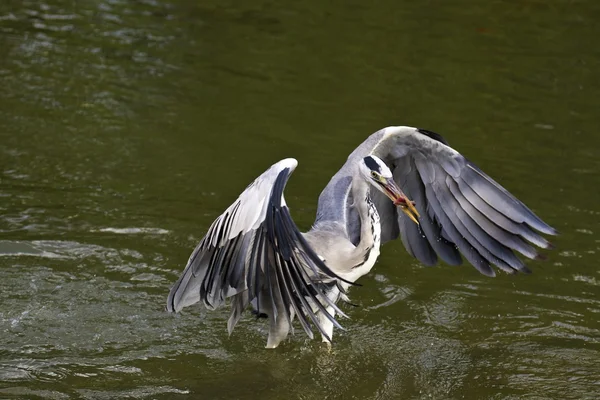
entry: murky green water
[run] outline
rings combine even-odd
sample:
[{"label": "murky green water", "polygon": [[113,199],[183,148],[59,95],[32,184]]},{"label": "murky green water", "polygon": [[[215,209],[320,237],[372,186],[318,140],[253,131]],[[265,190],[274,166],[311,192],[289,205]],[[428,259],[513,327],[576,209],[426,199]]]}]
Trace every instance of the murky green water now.
[{"label": "murky green water", "polygon": [[[0,398],[313,399],[600,399],[600,275],[599,134],[600,53],[598,49],[600,3],[591,1],[399,2],[258,2],[118,0],[37,2],[11,0],[0,2]],[[176,317],[164,313],[165,296],[210,222],[266,167],[284,157],[295,157],[301,162],[286,191],[295,221],[305,229],[313,221],[318,193],[356,145],[370,133],[386,125],[413,125],[437,131],[561,231],[547,262],[530,263],[535,274],[487,279],[468,266],[424,268],[407,256],[400,242],[386,245],[375,269],[350,296],[361,307],[348,309],[347,332],[336,334],[333,354],[299,334],[274,351],[265,351],[266,325],[248,315],[229,338],[225,329],[228,310],[211,313],[196,308]]]}]

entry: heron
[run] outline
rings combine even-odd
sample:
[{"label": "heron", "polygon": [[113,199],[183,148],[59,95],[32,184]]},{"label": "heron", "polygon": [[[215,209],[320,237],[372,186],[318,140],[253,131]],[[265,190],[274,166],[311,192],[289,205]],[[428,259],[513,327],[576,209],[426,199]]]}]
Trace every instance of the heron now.
[{"label": "heron", "polygon": [[457,151],[439,134],[428,130],[403,126],[394,126],[382,129],[372,134],[350,154],[343,166],[331,179],[319,196],[316,219],[309,231],[302,233],[292,219],[283,193],[288,180],[298,163],[292,157],[277,162],[256,178],[212,224],[191,255],[181,275],[169,292],[166,311],[175,312],[200,301],[207,309],[214,310],[230,299],[231,313],[226,325],[230,335],[246,309],[250,306],[255,314],[270,319],[266,348],[275,348],[293,331],[295,318],[311,340],[315,329],[324,342],[331,346],[334,328],[343,329],[336,316],[349,317],[338,306],[340,300],[348,302],[350,286],[361,286],[355,281],[370,272],[379,256],[381,245],[400,237],[407,252],[425,266],[433,266],[440,260],[450,265],[460,265],[464,258],[482,274],[493,277],[496,269],[510,274],[530,272],[522,258],[541,259],[538,249],[548,249],[553,246],[543,235],[556,235],[557,231],[541,219],[518,199]]}]

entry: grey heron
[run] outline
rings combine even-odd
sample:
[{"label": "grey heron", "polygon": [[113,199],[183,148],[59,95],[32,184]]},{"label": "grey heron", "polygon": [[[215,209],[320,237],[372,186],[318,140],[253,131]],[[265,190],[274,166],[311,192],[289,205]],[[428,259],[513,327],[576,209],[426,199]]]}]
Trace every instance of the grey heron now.
[{"label": "grey heron", "polygon": [[353,151],[319,196],[316,220],[309,232],[301,233],[293,221],[283,195],[284,188],[298,161],[290,158],[277,162],[252,182],[229,208],[214,221],[191,255],[182,274],[167,296],[167,311],[175,312],[200,301],[209,309],[215,309],[231,298],[231,314],[227,326],[230,335],[245,309],[251,306],[258,315],[269,317],[267,348],[275,348],[287,337],[295,317],[311,340],[315,327],[324,342],[331,343],[334,327],[342,329],[335,315],[347,316],[337,305],[339,299],[346,300],[349,287],[372,269],[380,253],[380,245],[399,237],[407,251],[424,265],[435,265],[439,259],[450,265],[462,264],[462,256],[485,276],[496,276],[491,264],[508,273],[530,272],[516,252],[530,259],[541,258],[535,247],[550,248],[551,244],[540,234],[554,235],[558,233],[505,189],[449,145],[441,135],[427,130],[401,126],[385,128],[374,133]]}]

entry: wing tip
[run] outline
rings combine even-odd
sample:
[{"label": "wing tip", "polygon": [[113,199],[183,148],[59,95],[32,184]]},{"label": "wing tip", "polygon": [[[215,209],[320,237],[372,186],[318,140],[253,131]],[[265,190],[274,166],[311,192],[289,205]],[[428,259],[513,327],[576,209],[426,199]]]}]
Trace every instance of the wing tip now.
[{"label": "wing tip", "polygon": [[169,313],[176,313],[180,311],[181,310],[178,310],[173,299],[174,296],[170,293],[168,297],[166,307],[166,311]]},{"label": "wing tip", "polygon": [[284,168],[290,168],[291,172],[292,171],[297,167],[298,163],[298,161],[294,158],[290,158],[292,157],[283,159],[276,164],[276,165],[281,167]]},{"label": "wing tip", "polygon": [[180,285],[181,279],[179,279],[171,288],[168,295],[166,303],[166,311],[169,313],[176,313],[181,310],[179,309],[178,309],[176,304],[175,297]]},{"label": "wing tip", "polygon": [[486,269],[478,269],[479,272],[484,275],[491,278],[495,278],[496,277],[496,273],[493,268],[489,267]]},{"label": "wing tip", "polygon": [[530,210],[523,205],[526,209],[526,210],[530,212],[533,219],[525,220],[525,223],[541,233],[553,236],[557,236],[561,233],[556,229],[545,222],[538,216]]},{"label": "wing tip", "polygon": [[469,263],[475,267],[477,271],[486,276],[492,278],[496,277],[496,273],[492,266],[478,253],[477,254],[482,258],[480,259],[484,261],[474,262],[470,261],[469,259]]},{"label": "wing tip", "polygon": [[544,246],[541,246],[542,248],[547,250],[551,250],[555,249],[555,245],[549,241],[545,240]]}]

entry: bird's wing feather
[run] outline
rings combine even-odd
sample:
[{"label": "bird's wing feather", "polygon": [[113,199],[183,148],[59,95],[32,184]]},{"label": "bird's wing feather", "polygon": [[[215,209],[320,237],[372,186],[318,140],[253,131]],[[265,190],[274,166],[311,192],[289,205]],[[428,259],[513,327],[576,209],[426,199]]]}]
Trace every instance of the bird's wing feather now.
[{"label": "bird's wing feather", "polygon": [[322,312],[337,326],[341,328],[335,319],[326,311],[326,307],[331,307],[337,312],[344,315],[322,291],[321,282],[323,278],[340,278],[329,269],[306,241],[292,220],[283,196],[284,187],[298,162],[293,159],[285,159],[273,165],[253,182],[224,213],[216,219],[191,255],[181,276],[170,291],[167,301],[167,311],[176,312],[201,300],[206,307],[213,309],[221,305],[226,298],[233,296],[231,317],[228,326],[230,333],[240,317],[243,310],[252,302],[256,302],[258,313],[263,308],[270,311],[270,318],[286,318],[291,325],[291,312],[297,316],[308,335],[312,338],[311,321],[321,333],[326,335],[319,323],[315,313]]},{"label": "bird's wing feather", "polygon": [[360,238],[360,219],[353,204],[350,187],[358,172],[357,168],[361,159],[369,155],[377,155],[391,168],[396,183],[415,204],[420,216],[418,226],[403,213],[380,191],[372,190],[371,196],[380,216],[382,243],[401,237],[406,250],[425,265],[435,265],[439,258],[451,265],[461,264],[463,256],[480,271],[487,275],[495,275],[490,263],[509,272],[528,271],[522,261],[514,255],[514,251],[532,259],[539,256],[534,246],[549,248],[550,244],[539,232],[552,235],[557,232],[545,223],[521,202],[453,148],[437,133],[409,127],[389,127],[372,134],[351,153],[343,167],[334,175],[320,196],[316,221],[337,221],[346,227],[348,237],[356,244]]},{"label": "bird's wing feather", "polygon": [[[435,264],[438,256],[447,263],[455,265],[461,262],[460,253],[483,274],[494,276],[490,263],[507,272],[529,271],[513,251],[518,252],[529,258],[538,258],[538,253],[528,242],[543,248],[550,248],[550,243],[537,232],[553,235],[557,232],[544,222],[520,201],[458,152],[450,147],[441,136],[432,132],[408,127],[389,127],[379,134],[377,142],[372,146],[371,153],[385,161],[392,171],[396,182],[415,204],[420,216],[418,225],[414,224],[404,213],[398,213],[392,202],[377,202],[382,224],[382,232],[389,232],[387,237],[396,238],[397,225],[405,247],[409,253],[427,265]],[[381,193],[374,191],[373,197],[383,197]]]}]

